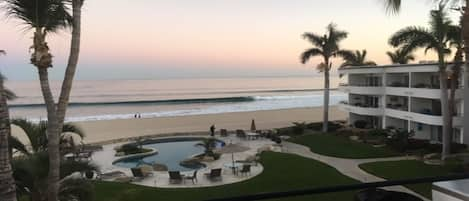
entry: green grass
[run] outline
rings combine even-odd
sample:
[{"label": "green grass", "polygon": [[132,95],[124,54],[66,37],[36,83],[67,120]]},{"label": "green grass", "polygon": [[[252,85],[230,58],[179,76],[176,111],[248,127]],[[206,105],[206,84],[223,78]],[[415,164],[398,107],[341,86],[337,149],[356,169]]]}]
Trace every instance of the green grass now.
[{"label": "green grass", "polygon": [[[368,163],[360,165],[360,168],[374,175],[387,179],[405,179],[426,177],[433,176],[439,176],[446,175],[450,174],[451,168],[449,167],[434,165],[428,165],[420,161],[412,160],[408,160],[404,161],[400,161],[380,162]],[[407,187],[420,194],[428,198],[431,198],[431,183],[425,183],[423,184],[407,185]]]},{"label": "green grass", "polygon": [[305,135],[294,137],[288,141],[308,146],[312,152],[324,155],[343,158],[352,158],[356,159],[367,158],[378,158],[385,157],[398,156],[398,153],[388,148],[384,147],[380,148],[376,148],[371,145],[363,143],[350,140],[348,138],[334,135],[332,134],[308,134],[310,135]]},{"label": "green grass", "polygon": [[[217,198],[242,195],[265,192],[284,191],[299,189],[358,183],[356,181],[343,175],[333,168],[317,161],[290,154],[266,152],[261,155],[261,162],[264,166],[264,171],[259,175],[249,180],[243,182],[216,187],[176,189],[164,189],[139,186],[131,184],[127,184],[108,182],[95,182],[96,196],[96,201],[131,201],[135,200],[142,201],[199,201],[211,198]],[[284,201],[289,200],[296,201],[329,200],[352,201],[354,192],[341,192],[336,193],[280,199],[275,199]]]}]

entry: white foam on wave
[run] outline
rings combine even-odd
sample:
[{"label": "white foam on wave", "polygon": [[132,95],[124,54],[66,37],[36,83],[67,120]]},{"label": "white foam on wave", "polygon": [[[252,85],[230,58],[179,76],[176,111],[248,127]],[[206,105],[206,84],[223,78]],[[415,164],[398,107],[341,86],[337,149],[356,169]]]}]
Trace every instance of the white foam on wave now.
[{"label": "white foam on wave", "polygon": [[[224,103],[206,107],[197,107],[189,109],[179,109],[167,111],[161,111],[141,113],[141,118],[170,117],[209,114],[216,114],[234,112],[244,112],[259,111],[281,109],[287,109],[309,107],[317,107],[323,105],[323,95],[303,95],[293,96],[274,96],[256,97],[254,102]],[[130,119],[134,118],[134,114],[129,114],[118,114],[96,115],[70,117],[65,121],[72,122],[104,120],[123,119]],[[336,105],[341,101],[346,99],[347,95],[339,93],[333,93],[330,97],[330,105]]]}]

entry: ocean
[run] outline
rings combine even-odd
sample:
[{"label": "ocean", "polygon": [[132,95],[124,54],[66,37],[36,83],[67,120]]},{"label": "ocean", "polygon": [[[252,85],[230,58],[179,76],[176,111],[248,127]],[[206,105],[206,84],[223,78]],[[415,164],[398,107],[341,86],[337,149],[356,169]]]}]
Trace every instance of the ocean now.
[{"label": "ocean", "polygon": [[[79,80],[75,81],[67,114],[66,121],[87,121],[135,118],[136,113],[142,118],[165,117],[205,114],[283,109],[322,106],[323,102],[323,79],[319,77],[287,77],[283,78],[243,78],[209,79],[172,79],[150,80],[109,80],[91,81]],[[15,92],[19,98],[9,102],[11,117],[16,118],[25,118],[34,121],[46,119],[46,112],[39,86],[39,81],[7,81],[6,87]],[[342,100],[346,100],[346,95],[334,89],[331,93],[330,105],[335,105]],[[52,81],[51,84],[56,100],[61,82]],[[332,77],[331,82],[331,88],[338,87],[339,79]]]}]

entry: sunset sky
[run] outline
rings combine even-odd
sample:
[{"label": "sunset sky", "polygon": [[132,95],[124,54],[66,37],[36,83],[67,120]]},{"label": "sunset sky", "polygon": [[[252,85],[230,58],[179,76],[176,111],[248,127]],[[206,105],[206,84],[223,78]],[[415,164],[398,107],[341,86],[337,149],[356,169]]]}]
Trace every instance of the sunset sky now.
[{"label": "sunset sky", "polygon": [[[333,22],[341,29],[349,31],[349,37],[341,44],[344,49],[368,49],[369,58],[380,64],[390,63],[384,52],[391,49],[387,44],[387,38],[398,29],[411,25],[426,25],[428,20],[428,12],[432,7],[430,1],[415,0],[405,1],[400,16],[391,16],[386,14],[380,0],[361,0],[357,1],[343,0],[204,0],[87,0],[83,9],[82,48],[77,79],[152,79],[182,77],[229,77],[319,75],[312,67],[317,61],[305,65],[299,64],[299,54],[310,45],[300,37],[304,31],[324,33],[326,24]],[[0,49],[5,49],[9,55],[0,57],[1,71],[11,80],[24,80],[37,79],[36,71],[28,62],[29,55],[28,48],[31,44],[32,32],[24,32],[21,22],[3,17],[0,26]],[[70,35],[67,31],[48,36],[55,61],[55,66],[51,71],[51,77],[56,80],[62,76],[67,55]],[[433,59],[430,57],[424,58],[421,54],[418,59]]]}]

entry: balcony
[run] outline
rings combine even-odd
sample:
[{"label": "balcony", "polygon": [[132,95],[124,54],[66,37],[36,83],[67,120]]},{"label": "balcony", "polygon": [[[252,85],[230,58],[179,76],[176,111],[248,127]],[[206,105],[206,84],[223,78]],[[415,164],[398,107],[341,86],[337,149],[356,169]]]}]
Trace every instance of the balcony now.
[{"label": "balcony", "polygon": [[369,86],[365,85],[361,86],[353,85],[353,86],[346,84],[339,84],[339,90],[345,93],[359,94],[368,95],[379,95],[384,93],[384,88],[381,86]]},{"label": "balcony", "polygon": [[[420,113],[403,111],[394,109],[386,108],[384,112],[387,116],[400,119],[408,120],[416,122],[430,125],[441,126],[443,125],[443,120],[442,116],[440,116],[429,114],[424,114]],[[462,125],[462,117],[456,116],[457,117],[453,117],[453,126],[454,126],[458,127]]]},{"label": "balcony", "polygon": [[339,108],[344,111],[352,113],[361,115],[374,116],[382,116],[383,114],[383,109],[378,107],[372,107],[355,105],[351,105],[346,102],[342,102],[340,103],[339,104]]}]

